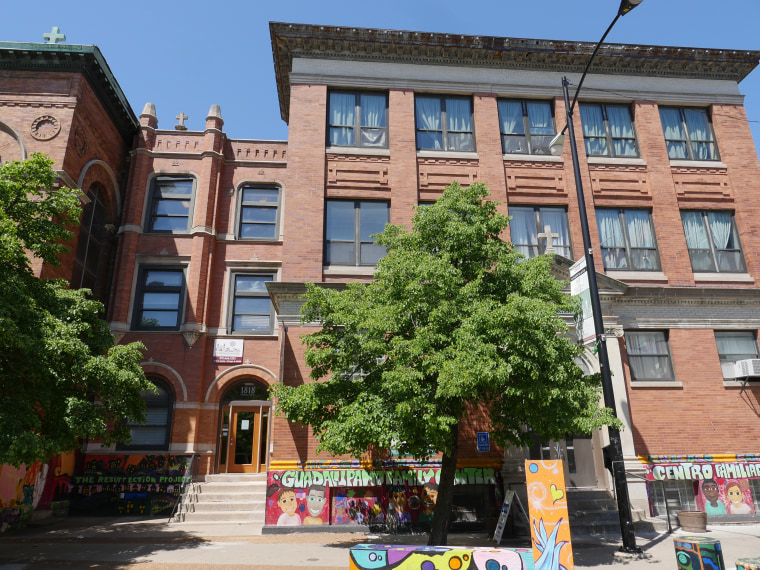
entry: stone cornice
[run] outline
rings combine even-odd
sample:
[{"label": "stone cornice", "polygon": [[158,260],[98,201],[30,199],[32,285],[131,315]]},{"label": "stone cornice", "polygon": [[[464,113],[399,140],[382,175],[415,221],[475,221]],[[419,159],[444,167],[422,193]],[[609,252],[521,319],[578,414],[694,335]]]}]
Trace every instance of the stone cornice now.
[{"label": "stone cornice", "polygon": [[[289,121],[290,72],[294,58],[340,59],[357,61],[410,63],[426,65],[445,65],[578,73],[582,72],[596,44],[592,42],[582,42],[461,35],[349,27],[338,27],[270,22],[270,32],[281,115],[284,121]],[[729,80],[739,82],[757,66],[760,55],[758,51],[730,50],[622,44],[604,44],[598,52],[591,71],[597,73]]]},{"label": "stone cornice", "polygon": [[728,288],[722,287],[718,288],[696,287],[659,287],[631,286],[626,290],[625,295],[615,299],[616,303],[632,305],[760,305],[760,297],[756,288]]},{"label": "stone cornice", "polygon": [[126,143],[130,144],[133,136],[137,130],[139,123],[127,99],[97,46],[89,46],[64,44],[27,43],[13,42],[0,42],[0,70],[44,72],[67,72],[80,73],[85,77]]}]

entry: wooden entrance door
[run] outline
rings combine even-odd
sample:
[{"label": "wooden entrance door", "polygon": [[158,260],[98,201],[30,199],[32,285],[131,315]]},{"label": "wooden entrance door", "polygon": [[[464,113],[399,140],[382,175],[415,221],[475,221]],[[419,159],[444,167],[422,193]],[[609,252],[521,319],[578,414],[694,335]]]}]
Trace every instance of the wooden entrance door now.
[{"label": "wooden entrance door", "polygon": [[270,409],[270,402],[262,401],[233,401],[222,409],[222,427],[219,440],[219,473],[254,473],[266,471],[267,446]]}]

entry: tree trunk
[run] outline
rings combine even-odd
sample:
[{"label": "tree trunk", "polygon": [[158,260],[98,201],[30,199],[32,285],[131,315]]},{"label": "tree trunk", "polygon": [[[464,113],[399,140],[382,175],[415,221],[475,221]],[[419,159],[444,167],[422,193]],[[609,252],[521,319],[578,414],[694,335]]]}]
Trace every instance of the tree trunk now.
[{"label": "tree trunk", "polygon": [[442,459],[436,505],[431,523],[431,530],[428,545],[433,546],[443,546],[447,544],[447,536],[451,510],[458,454],[458,425],[452,429],[452,442],[450,452],[443,454]]}]

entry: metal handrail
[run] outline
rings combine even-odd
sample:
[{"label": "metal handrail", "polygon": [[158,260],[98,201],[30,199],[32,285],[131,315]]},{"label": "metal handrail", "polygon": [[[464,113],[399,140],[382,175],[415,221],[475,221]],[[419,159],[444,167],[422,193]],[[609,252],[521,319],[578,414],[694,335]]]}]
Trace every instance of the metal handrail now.
[{"label": "metal handrail", "polygon": [[[183,499],[186,493],[188,484],[195,482],[198,474],[198,468],[200,456],[192,453],[190,460],[190,475],[189,480],[185,479],[185,475],[183,473],[183,479],[178,496],[171,513],[168,522],[172,522],[173,519],[180,514],[177,510],[180,510]],[[184,473],[187,474],[187,468]]]}]

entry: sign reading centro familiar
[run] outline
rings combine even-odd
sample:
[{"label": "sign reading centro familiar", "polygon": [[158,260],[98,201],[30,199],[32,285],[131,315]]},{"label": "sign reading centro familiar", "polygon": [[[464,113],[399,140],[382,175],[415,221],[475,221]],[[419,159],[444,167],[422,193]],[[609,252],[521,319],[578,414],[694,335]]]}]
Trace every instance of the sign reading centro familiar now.
[{"label": "sign reading centro familiar", "polygon": [[720,478],[725,479],[745,479],[760,478],[760,463],[753,462],[699,463],[683,462],[681,463],[657,464],[646,465],[647,472],[646,479],[652,481],[685,480],[700,480]]},{"label": "sign reading centro familiar", "polygon": [[243,351],[244,343],[243,339],[215,339],[213,354],[213,363],[238,364],[242,364],[243,360]]}]

